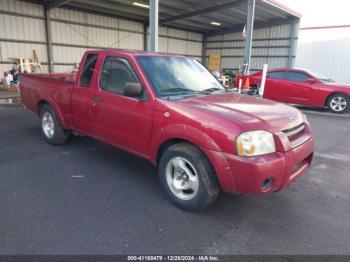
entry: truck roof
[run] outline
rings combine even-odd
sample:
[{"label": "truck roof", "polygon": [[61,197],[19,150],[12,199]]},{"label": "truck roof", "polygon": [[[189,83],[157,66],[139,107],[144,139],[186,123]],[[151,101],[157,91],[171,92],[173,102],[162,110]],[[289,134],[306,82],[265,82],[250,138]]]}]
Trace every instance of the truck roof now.
[{"label": "truck roof", "polygon": [[113,54],[121,54],[119,53],[129,54],[135,56],[164,56],[181,57],[185,57],[184,55],[180,55],[171,53],[159,52],[154,52],[138,50],[124,49],[107,49],[105,50],[90,50],[86,52],[91,53],[96,53],[108,55]]},{"label": "truck roof", "polygon": [[289,68],[286,67],[282,68],[272,68],[267,71],[298,71],[309,72],[309,70],[305,68]]}]

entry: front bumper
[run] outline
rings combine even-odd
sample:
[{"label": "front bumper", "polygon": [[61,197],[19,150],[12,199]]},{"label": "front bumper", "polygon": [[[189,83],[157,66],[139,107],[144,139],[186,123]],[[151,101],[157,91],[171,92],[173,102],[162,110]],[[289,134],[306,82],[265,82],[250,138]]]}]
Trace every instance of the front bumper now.
[{"label": "front bumper", "polygon": [[[314,148],[314,142],[311,136],[306,142],[286,152],[279,152],[257,157],[245,157],[219,152],[209,152],[209,157],[212,162],[217,174],[223,191],[234,193],[263,194],[278,191],[288,186],[294,182],[306,172],[312,161]],[[271,180],[271,185],[267,188],[263,186],[264,181]]]}]

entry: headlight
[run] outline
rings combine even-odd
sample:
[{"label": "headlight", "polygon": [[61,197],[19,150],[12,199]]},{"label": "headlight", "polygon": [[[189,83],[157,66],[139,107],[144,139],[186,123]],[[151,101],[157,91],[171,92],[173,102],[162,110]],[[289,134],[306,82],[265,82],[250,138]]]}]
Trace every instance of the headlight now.
[{"label": "headlight", "polygon": [[271,153],[276,152],[275,144],[274,139],[272,133],[265,131],[249,131],[239,135],[236,141],[236,146],[237,154],[241,156],[257,156]]}]

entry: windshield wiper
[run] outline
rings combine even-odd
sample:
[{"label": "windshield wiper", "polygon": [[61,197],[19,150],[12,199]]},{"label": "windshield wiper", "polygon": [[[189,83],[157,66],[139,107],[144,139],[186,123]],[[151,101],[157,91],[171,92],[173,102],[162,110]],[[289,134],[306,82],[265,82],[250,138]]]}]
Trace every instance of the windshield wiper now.
[{"label": "windshield wiper", "polygon": [[220,92],[226,92],[226,90],[222,88],[214,87],[210,88],[200,91],[203,92],[211,93]]},{"label": "windshield wiper", "polygon": [[166,93],[174,93],[174,95],[181,95],[181,93],[189,94],[192,93],[202,94],[209,95],[212,93],[204,91],[190,89],[186,88],[177,87],[175,88],[171,88],[163,90],[162,91],[161,93],[163,94]]}]

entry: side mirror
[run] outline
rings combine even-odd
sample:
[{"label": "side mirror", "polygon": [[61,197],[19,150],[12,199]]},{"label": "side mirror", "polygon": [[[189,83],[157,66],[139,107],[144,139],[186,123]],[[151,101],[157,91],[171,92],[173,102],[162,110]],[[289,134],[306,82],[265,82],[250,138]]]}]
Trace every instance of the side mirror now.
[{"label": "side mirror", "polygon": [[129,82],[125,84],[127,85],[126,86],[124,90],[123,95],[129,97],[139,99],[140,101],[144,101],[145,99],[144,91],[142,86],[140,84],[136,83],[133,83]]},{"label": "side mirror", "polygon": [[311,78],[308,78],[307,81],[308,84],[314,84],[315,83],[315,79]]}]

